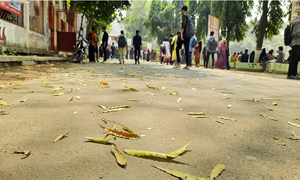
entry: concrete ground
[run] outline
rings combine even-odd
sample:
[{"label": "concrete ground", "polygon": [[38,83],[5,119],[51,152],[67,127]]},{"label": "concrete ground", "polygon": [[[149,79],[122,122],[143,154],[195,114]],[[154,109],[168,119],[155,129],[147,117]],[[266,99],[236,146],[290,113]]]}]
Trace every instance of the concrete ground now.
[{"label": "concrete ground", "polygon": [[[299,99],[300,81],[285,79],[286,75],[274,75],[213,69],[194,68],[190,70],[174,69],[170,66],[150,62],[142,62],[138,65],[134,65],[132,60],[120,65],[113,61],[107,63],[63,64],[64,63],[4,68],[0,69],[0,98],[11,106],[0,106],[9,115],[0,115],[0,179],[9,180],[73,179],[140,180],[178,179],[150,166],[154,165],[171,170],[179,171],[208,179],[214,166],[225,163],[227,169],[216,179],[242,179],[295,180],[300,179],[300,159],[299,154],[300,140],[292,140],[293,134],[300,135],[300,128],[289,125],[288,121],[300,125]],[[128,160],[126,168],[120,167],[111,152],[111,146],[96,143],[86,142],[85,136],[105,138],[105,131],[99,127],[98,123],[106,127],[110,127],[115,124],[117,130],[122,130],[122,124],[141,136],[139,140],[119,139],[112,141]],[[124,153],[124,149],[145,150],[168,153],[185,146],[190,140],[191,144],[184,154],[174,159],[135,157]],[[121,105],[131,105],[131,108],[116,112],[104,113],[98,105],[110,106]],[[205,112],[209,118],[192,118],[187,112]],[[13,154],[13,151],[26,151],[31,149],[31,155],[24,159],[22,154]],[[55,143],[52,142],[57,136],[69,132],[67,137]],[[134,87],[139,92],[123,92],[118,90]],[[269,100],[261,100],[257,102],[241,100],[253,99],[276,98]],[[264,118],[260,113],[273,117],[278,121]],[[235,119],[235,121],[221,119],[216,116],[222,116]],[[52,91],[59,86],[63,86],[64,90]],[[101,121],[102,116],[109,120],[107,124]],[[177,90],[178,96],[167,94]],[[146,85],[159,88],[159,90],[150,89]],[[60,92],[66,92],[60,96],[52,96]],[[134,102],[127,99],[136,99],[141,101]],[[109,85],[100,85],[105,80]],[[272,105],[276,101],[278,106]],[[273,111],[266,109],[271,107]]]}]

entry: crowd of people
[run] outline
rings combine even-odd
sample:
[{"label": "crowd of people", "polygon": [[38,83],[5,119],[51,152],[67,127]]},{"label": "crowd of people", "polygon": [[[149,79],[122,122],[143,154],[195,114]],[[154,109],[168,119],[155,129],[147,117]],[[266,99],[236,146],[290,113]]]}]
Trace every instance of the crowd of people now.
[{"label": "crowd of people", "polygon": [[[244,52],[234,52],[230,57],[227,40],[224,40],[219,44],[217,40],[214,36],[214,31],[211,31],[209,36],[206,41],[205,46],[201,41],[197,41],[195,37],[190,37],[185,35],[185,32],[189,17],[187,14],[187,5],[183,6],[181,11],[182,15],[182,19],[181,30],[178,30],[175,36],[171,35],[165,38],[160,46],[159,58],[160,64],[164,63],[172,65],[177,69],[181,67],[181,63],[186,65],[182,68],[188,70],[192,65],[192,57],[194,53],[195,66],[199,68],[201,55],[203,59],[205,68],[214,68],[215,66],[221,69],[226,69],[230,70],[229,62],[242,63],[254,63],[255,55],[255,50],[248,54],[248,48]],[[142,50],[142,39],[139,30],[136,31],[136,36],[133,37],[133,46],[128,52],[127,40],[124,35],[124,31],[121,31],[120,35],[116,40],[118,44],[117,48],[113,42],[110,50],[108,47],[108,34],[105,27],[102,28],[103,34],[102,43],[98,50],[97,45],[99,39],[93,26],[91,33],[87,34],[91,41],[89,49],[89,58],[90,62],[95,62],[95,58],[103,57],[103,62],[106,62],[109,57],[113,58],[118,57],[120,64],[124,63],[125,55],[127,59],[134,59],[136,64],[140,64],[140,57],[148,61],[156,59],[156,53],[152,48],[152,52],[148,49]],[[268,63],[274,62],[279,63],[290,63],[287,79],[300,79],[297,75],[297,66],[300,55],[300,32],[299,28],[292,28],[299,25],[300,25],[300,16],[298,12],[298,17],[294,19],[291,25],[291,35],[293,38],[290,45],[293,49],[289,51],[289,56],[287,60],[285,60],[285,54],[281,45],[276,52],[278,55],[274,57],[274,51],[272,48],[267,54],[265,48],[263,48],[259,56],[259,61],[263,68],[263,72],[266,72]]]}]

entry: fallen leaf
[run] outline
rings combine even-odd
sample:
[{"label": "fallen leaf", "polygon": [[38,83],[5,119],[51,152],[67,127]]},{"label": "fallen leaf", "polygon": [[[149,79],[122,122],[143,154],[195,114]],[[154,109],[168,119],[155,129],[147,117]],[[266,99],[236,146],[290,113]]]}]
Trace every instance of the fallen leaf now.
[{"label": "fallen leaf", "polygon": [[183,99],[181,98],[179,98],[178,97],[177,102],[179,102]]},{"label": "fallen leaf", "polygon": [[13,89],[22,89],[19,87],[10,87]]},{"label": "fallen leaf", "polygon": [[221,93],[228,94],[234,94],[234,93],[227,91],[220,91]]},{"label": "fallen leaf", "polygon": [[223,100],[232,99],[229,97],[227,97],[225,98],[220,99]]},{"label": "fallen leaf", "polygon": [[76,91],[78,91],[82,88],[77,88]]},{"label": "fallen leaf", "polygon": [[32,90],[28,90],[28,92],[33,93],[35,92]]},{"label": "fallen leaf", "polygon": [[196,116],[192,116],[190,117],[197,118],[209,118],[209,116],[198,115]]},{"label": "fallen leaf", "polygon": [[293,132],[295,131],[292,131],[293,136],[294,137],[289,139],[296,140],[300,140],[300,137]]},{"label": "fallen leaf", "polygon": [[197,91],[197,89],[195,88],[189,88],[193,90],[193,91]]},{"label": "fallen leaf", "polygon": [[58,88],[53,89],[53,93],[54,92],[58,91],[61,90],[65,89],[61,86],[56,87]]},{"label": "fallen leaf", "polygon": [[128,105],[118,105],[114,106],[107,106],[106,109],[114,109],[125,108],[129,108],[132,106]]},{"label": "fallen leaf", "polygon": [[54,143],[64,138],[64,136],[65,138],[68,133],[65,133],[56,138],[53,142]]},{"label": "fallen leaf", "polygon": [[250,101],[256,103],[256,102],[260,102],[260,99],[256,99],[252,98],[254,99],[239,99],[239,101]]},{"label": "fallen leaf", "polygon": [[101,82],[103,83],[100,82],[100,84],[107,85],[109,84],[105,81]]},{"label": "fallen leaf", "polygon": [[5,102],[1,100],[0,101],[0,105],[5,106],[11,106]]},{"label": "fallen leaf", "polygon": [[25,159],[26,158],[31,154],[31,150],[27,150],[29,151],[15,151],[12,153],[19,154],[24,154],[24,156],[20,159]]},{"label": "fallen leaf", "polygon": [[225,165],[222,164],[220,165],[215,166],[213,170],[211,171],[210,180],[214,180],[217,176],[218,177],[221,172],[225,170]]},{"label": "fallen leaf", "polygon": [[178,94],[178,92],[176,91],[172,91],[174,92],[168,92],[168,94],[177,96]]},{"label": "fallen leaf", "polygon": [[65,94],[65,92],[61,92],[56,94],[51,94],[54,96],[60,96]]},{"label": "fallen leaf", "polygon": [[107,120],[103,117],[100,119],[106,124],[107,124]]},{"label": "fallen leaf", "polygon": [[74,114],[72,115],[76,115],[78,112],[78,111],[76,111],[72,113]]},{"label": "fallen leaf", "polygon": [[212,121],[217,122],[221,124],[225,124],[221,121],[213,119],[215,120]]},{"label": "fallen leaf", "polygon": [[184,152],[189,145],[190,145],[191,141],[188,144],[181,148],[176,151],[169,153],[170,154],[157,152],[149,151],[138,150],[126,149],[124,151],[125,153],[130,155],[142,157],[140,156],[153,156],[167,158],[175,158]]},{"label": "fallen leaf", "polygon": [[273,109],[266,106],[264,106],[265,108],[271,111],[273,111]]},{"label": "fallen leaf", "polygon": [[31,99],[29,98],[27,98],[22,100],[21,99],[20,103],[25,102]]},{"label": "fallen leaf", "polygon": [[128,132],[133,133],[133,131],[127,127],[125,126],[123,126],[122,129]]},{"label": "fallen leaf", "polygon": [[148,85],[146,85],[148,88],[156,90],[159,90],[159,88],[150,86]]},{"label": "fallen leaf", "polygon": [[188,112],[188,115],[207,115],[205,113],[201,112]]},{"label": "fallen leaf", "polygon": [[165,169],[158,166],[152,166],[160,170],[172,175],[181,179],[192,180],[207,180],[204,178],[202,178],[190,175],[189,173],[185,173],[173,170]]},{"label": "fallen leaf", "polygon": [[286,144],[284,143],[277,143],[282,146],[286,146]]},{"label": "fallen leaf", "polygon": [[161,87],[162,90],[165,90],[165,87]]},{"label": "fallen leaf", "polygon": [[148,95],[150,95],[154,96],[156,95],[150,92],[144,92]]},{"label": "fallen leaf", "polygon": [[80,100],[81,100],[80,96],[76,96],[77,99]]},{"label": "fallen leaf", "polygon": [[233,121],[238,121],[236,120],[231,118],[220,116],[216,116],[221,119]]},{"label": "fallen leaf", "polygon": [[142,78],[141,76],[140,80],[144,80],[143,76]]},{"label": "fallen leaf", "polygon": [[288,121],[288,124],[293,126],[298,127],[300,128],[300,125],[292,123]]},{"label": "fallen leaf", "polygon": [[3,110],[1,110],[0,113],[0,115],[8,115],[10,113],[8,113]]},{"label": "fallen leaf", "polygon": [[106,131],[106,136],[111,135],[116,136],[121,138],[130,139],[138,139],[140,138],[138,134],[128,132],[122,131],[118,131],[114,129],[109,128],[111,129],[109,129],[105,127],[100,125],[101,124],[97,124]]},{"label": "fallen leaf", "polygon": [[260,115],[267,119],[274,120],[274,121],[278,121],[278,120],[274,118],[264,114],[260,113]]},{"label": "fallen leaf", "polygon": [[67,101],[72,101],[73,99],[73,95],[71,98],[67,99]]},{"label": "fallen leaf", "polygon": [[280,101],[285,99],[275,98],[261,98],[261,100],[271,100]]},{"label": "fallen leaf", "polygon": [[117,149],[115,145],[111,145],[113,154],[114,154],[116,158],[119,165],[124,166],[126,165],[127,161],[126,157]]},{"label": "fallen leaf", "polygon": [[100,89],[96,89],[100,92],[104,92],[104,91]]},{"label": "fallen leaf", "polygon": [[117,140],[116,139],[116,137],[112,137],[108,139],[97,138],[89,137],[84,137],[87,138],[89,141],[102,144],[108,144],[111,139]]},{"label": "fallen leaf", "polygon": [[132,101],[139,102],[141,100],[132,99],[128,99],[128,101]]},{"label": "fallen leaf", "polygon": [[277,106],[278,104],[277,100],[276,102],[272,103],[274,106]]},{"label": "fallen leaf", "polygon": [[233,106],[229,104],[227,107],[230,108]]}]

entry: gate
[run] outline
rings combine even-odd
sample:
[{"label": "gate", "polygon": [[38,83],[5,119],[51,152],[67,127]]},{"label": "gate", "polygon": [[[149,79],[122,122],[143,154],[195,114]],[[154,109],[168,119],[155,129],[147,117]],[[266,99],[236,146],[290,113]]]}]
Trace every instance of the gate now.
[{"label": "gate", "polygon": [[57,11],[57,51],[60,51],[71,52],[75,51],[76,41],[76,24],[75,26],[76,19],[75,12],[73,11]]}]

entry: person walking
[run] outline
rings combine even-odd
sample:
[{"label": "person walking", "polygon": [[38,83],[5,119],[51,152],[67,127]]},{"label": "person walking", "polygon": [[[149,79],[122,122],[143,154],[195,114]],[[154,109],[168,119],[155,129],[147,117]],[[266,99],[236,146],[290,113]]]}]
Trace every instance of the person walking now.
[{"label": "person walking", "polygon": [[245,53],[243,54],[242,54],[241,58],[241,62],[248,63],[249,58],[248,49],[245,49]]},{"label": "person walking", "polygon": [[181,10],[182,16],[182,23],[181,36],[181,40],[183,41],[185,52],[186,66],[182,69],[186,69],[189,70],[191,66],[191,59],[189,55],[190,55],[189,53],[190,37],[184,36],[184,32],[186,28],[188,22],[189,16],[187,14],[188,7],[185,5],[184,5]]},{"label": "person walking", "polygon": [[140,36],[139,37],[140,31],[138,30],[136,30],[136,36],[134,36],[133,41],[133,45],[135,49],[134,52],[135,60],[135,64],[138,64],[136,63],[140,64],[139,60],[140,56],[140,52],[142,44],[142,40]]},{"label": "person walking", "polygon": [[[207,55],[208,63],[206,64],[206,68],[210,66],[211,65],[213,70],[214,66],[214,55],[219,45],[217,40],[215,39],[214,35],[214,31],[212,31],[210,32],[210,36],[207,40],[206,43]],[[209,59],[211,55],[212,60],[212,64],[209,64]]]},{"label": "person walking", "polygon": [[[174,50],[172,51],[175,51],[176,56],[174,56],[172,57],[175,61],[176,60],[175,66],[174,68],[180,68],[181,60],[181,55],[182,57],[181,51],[182,43],[180,31],[177,31],[177,36],[174,38],[172,43],[174,44]],[[175,58],[176,57],[176,59]]]},{"label": "person walking", "polygon": [[107,61],[107,57],[108,51],[107,49],[108,45],[108,40],[109,36],[107,32],[106,31],[106,27],[103,27],[102,29],[103,33],[102,44],[104,56],[104,59],[102,63],[103,63]]},{"label": "person walking", "polygon": [[297,16],[291,23],[291,27],[290,25],[292,41],[290,44],[291,49],[292,47],[292,54],[291,59],[289,63],[289,67],[287,79],[299,79],[298,75],[297,77],[298,63],[300,55],[300,17],[300,11],[297,12]]},{"label": "person walking", "polygon": [[118,50],[119,60],[119,64],[122,64],[122,61],[124,65],[124,56],[126,55],[127,45],[127,41],[124,35],[124,31],[122,29],[121,31],[121,35],[116,40],[118,43]]},{"label": "person walking", "polygon": [[[177,58],[178,60],[177,55],[177,51],[178,43],[177,45],[178,40],[180,37],[180,31],[177,31],[177,34],[173,39],[171,43],[171,46],[173,46],[173,50],[171,51],[172,55],[171,56],[171,60],[174,64],[174,61],[176,66],[177,64]],[[179,53],[179,60],[181,55],[179,50],[178,49]],[[180,60],[179,61],[180,63]]]},{"label": "person walking", "polygon": [[220,43],[219,47],[220,53],[217,60],[215,64],[218,68],[222,69],[226,69],[227,68],[226,63],[226,55],[227,45],[226,40],[223,40],[222,43]]},{"label": "person walking", "polygon": [[194,50],[195,57],[195,61],[196,67],[199,67],[200,63],[200,56],[202,48],[202,41],[199,41],[195,47]]},{"label": "person walking", "polygon": [[89,31],[88,37],[90,45],[89,46],[89,62],[95,62],[95,58],[96,44],[97,39],[95,27],[92,27],[92,31],[90,33]]},{"label": "person walking", "polygon": [[192,55],[194,51],[195,46],[197,45],[197,41],[195,37],[194,36],[190,38],[189,47],[189,59],[190,57],[189,61],[192,62]]},{"label": "person walking", "polygon": [[162,44],[162,46],[164,50],[163,55],[164,59],[164,63],[165,61],[167,65],[169,64],[171,55],[170,50],[170,44],[168,40],[168,37],[166,37]]},{"label": "person walking", "polygon": [[268,60],[268,56],[267,56],[265,48],[264,47],[259,57],[259,61],[261,62],[263,68],[263,72],[266,72],[267,67],[267,63],[266,63]]},{"label": "person walking", "polygon": [[173,64],[172,57],[173,54],[172,54],[174,47],[174,45],[172,45],[172,42],[174,38],[174,37],[171,33],[169,41],[170,47],[170,55],[171,53],[170,62],[171,66]]},{"label": "person walking", "polygon": [[250,55],[250,63],[253,63],[254,61],[255,55],[255,51],[252,51]]}]

